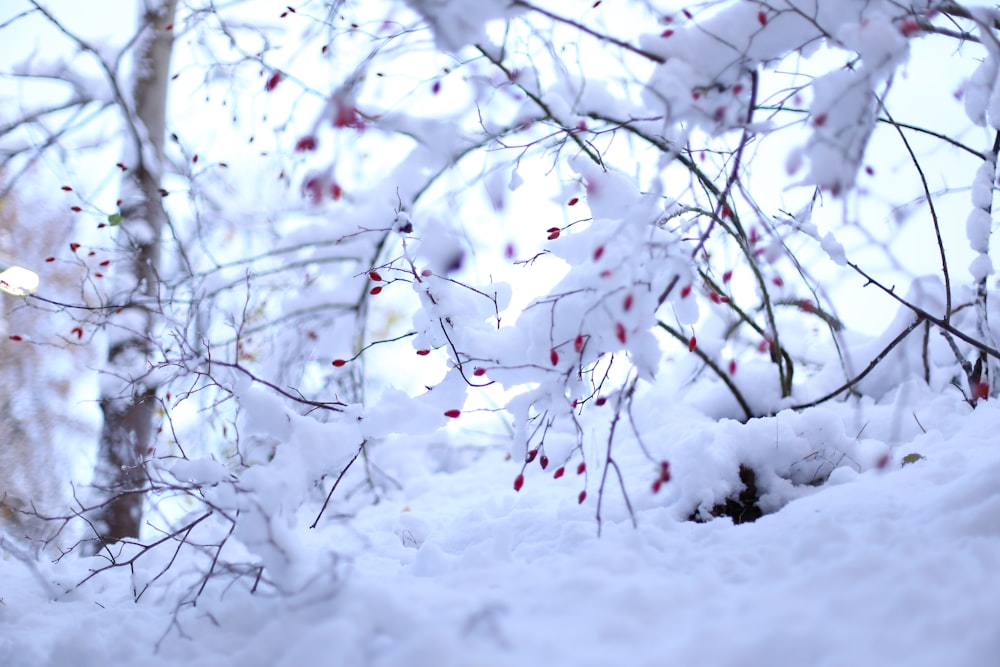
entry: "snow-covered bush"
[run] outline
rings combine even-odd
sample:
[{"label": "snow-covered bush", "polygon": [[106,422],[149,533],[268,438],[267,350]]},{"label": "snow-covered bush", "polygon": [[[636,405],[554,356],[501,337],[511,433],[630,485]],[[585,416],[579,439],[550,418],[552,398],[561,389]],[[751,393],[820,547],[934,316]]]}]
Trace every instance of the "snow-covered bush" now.
[{"label": "snow-covered bush", "polygon": [[[833,476],[887,465],[891,454],[816,406],[832,401],[878,401],[915,381],[963,395],[971,405],[994,396],[997,364],[989,251],[998,123],[996,12],[953,3],[856,0],[723,1],[666,10],[644,2],[567,8],[515,0],[411,0],[288,7],[273,34],[245,27],[276,22],[267,5],[190,12],[159,29],[177,34],[161,194],[168,216],[154,290],[99,281],[135,251],[137,238],[106,180],[65,171],[73,210],[99,229],[52,256],[79,258],[104,298],[87,331],[143,332],[137,309],[157,322],[127,371],[112,368],[123,401],[156,403],[159,434],[127,464],[143,471],[149,534],[97,547],[111,568],[148,561],[135,595],[190,552],[184,575],[173,579],[181,603],[194,602],[212,582],[299,593],[336,568],[336,547],[322,538],[333,518],[393,491],[395,462],[378,460],[379,443],[477,436],[508,448],[513,490],[528,494],[540,475],[580,480],[568,494],[578,502],[630,514],[633,500],[664,503],[677,519],[750,518],[773,511]],[[671,437],[670,407],[684,401],[727,423],[709,436]],[[107,75],[102,90],[125,75],[117,59],[92,49]],[[125,174],[144,154],[116,143],[115,168]],[[0,137],[11,161],[25,153],[15,125]],[[955,239],[944,210],[968,215],[967,235]],[[647,476],[626,476],[620,461],[645,459]],[[111,101],[135,129],[130,104],[104,89]],[[82,502],[82,517],[108,501]],[[26,63],[19,75],[51,75]],[[153,556],[151,546],[168,546],[174,556]]]}]

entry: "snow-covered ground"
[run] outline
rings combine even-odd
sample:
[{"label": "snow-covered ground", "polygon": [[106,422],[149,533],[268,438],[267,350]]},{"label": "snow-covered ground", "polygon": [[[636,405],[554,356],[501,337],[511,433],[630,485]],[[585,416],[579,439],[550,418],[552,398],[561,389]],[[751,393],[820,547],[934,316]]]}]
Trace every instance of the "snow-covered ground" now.
[{"label": "snow-covered ground", "polygon": [[[797,487],[799,497],[755,522],[735,525],[725,518],[699,523],[677,519],[696,490],[683,493],[630,488],[639,525],[633,529],[613,483],[606,489],[606,516],[600,538],[594,516],[597,476],[591,473],[589,499],[576,503],[583,478],[570,474],[558,480],[530,465],[523,490],[516,494],[510,483],[520,468],[494,448],[465,453],[398,442],[380,451],[380,461],[396,468],[404,487],[349,520],[329,522],[316,536],[318,550],[337,554],[302,590],[287,596],[248,592],[242,584],[204,594],[196,607],[179,610],[155,592],[133,603],[128,572],[114,571],[54,600],[38,578],[66,589],[98,561],[66,560],[33,573],[12,556],[0,562],[0,665],[11,667],[46,665],[298,665],[303,664],[444,666],[515,665],[995,665],[1000,658],[1000,408],[991,400],[972,410],[954,394],[908,388],[909,408],[886,403],[781,414],[745,425],[709,421],[680,407],[666,417],[671,429],[656,451],[677,453],[697,439],[718,452],[747,433],[761,450],[780,450],[781,443],[760,436],[787,421],[798,434],[831,430],[831,414],[840,417],[846,440],[888,446],[893,460],[860,473],[843,464],[825,485]],[[619,448],[627,480],[650,465]],[[917,436],[887,443],[884,434],[912,432],[915,423]],[[684,465],[678,460],[672,485],[684,479]],[[903,466],[902,459],[912,453],[923,457]],[[294,530],[309,534],[306,520]]]}]

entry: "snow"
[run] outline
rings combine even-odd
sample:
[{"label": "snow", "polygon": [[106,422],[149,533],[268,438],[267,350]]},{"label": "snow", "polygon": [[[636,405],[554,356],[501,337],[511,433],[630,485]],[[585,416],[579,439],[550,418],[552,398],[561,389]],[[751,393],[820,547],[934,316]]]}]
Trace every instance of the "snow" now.
[{"label": "snow", "polygon": [[[934,34],[909,20],[964,25],[958,18],[927,13],[930,2],[779,0],[722,2],[668,20],[646,12],[644,22],[614,27],[643,12],[639,3],[598,3],[562,21],[508,0],[408,0],[402,3],[334,3],[335,27],[320,31],[304,6],[267,25],[268,48],[247,48],[243,30],[224,34],[260,73],[289,73],[280,87],[246,96],[255,147],[193,158],[201,134],[231,134],[217,122],[209,95],[223,81],[233,95],[245,89],[237,71],[214,72],[216,40],[227,41],[182,17],[209,65],[172,117],[170,224],[164,254],[183,254],[167,271],[158,308],[161,359],[136,351],[105,378],[125,397],[141,381],[157,385],[159,435],[150,449],[150,493],[142,539],[66,554],[20,540],[24,530],[11,520],[0,534],[0,665],[992,665],[1000,653],[1000,425],[995,359],[985,362],[995,162],[960,164],[936,134],[965,142],[969,126],[912,137],[913,153],[874,141],[904,131],[876,120],[891,109],[911,114],[951,91],[932,71],[907,72],[917,40],[938,38],[982,64],[966,87],[968,122],[997,124],[998,51]],[[964,220],[973,285],[952,271],[950,296],[936,255],[966,258],[925,228],[920,253],[932,256],[931,274],[890,272],[906,250],[893,235],[885,242],[875,232],[909,198],[925,203],[912,163],[924,166],[941,220]],[[844,329],[831,313],[867,288],[891,321],[875,338]],[[45,447],[4,459],[25,481],[49,480]],[[896,101],[892,93],[910,77],[932,80],[928,96]],[[196,171],[226,160],[248,173],[208,182]],[[306,52],[327,53],[330,66],[308,72]],[[885,285],[850,274],[848,260],[871,269]],[[257,25],[218,7],[219,25]],[[868,163],[887,154],[892,166],[878,179]],[[117,233],[159,235],[145,220]],[[62,406],[47,386],[29,402]],[[994,13],[977,9],[985,41]],[[141,329],[136,311],[117,321]],[[176,68],[185,82],[192,56]]]},{"label": "snow", "polygon": [[490,46],[486,36],[485,26],[489,21],[501,18],[510,13],[507,0],[405,0],[408,4],[425,19],[433,32],[434,38],[439,48],[443,50],[456,52],[466,45],[475,45]]},{"label": "snow", "polygon": [[[134,604],[122,578],[99,580],[51,600],[23,563],[8,555],[0,572],[0,663],[12,667],[125,661],[154,665],[291,665],[332,659],[350,665],[653,664],[990,665],[1000,647],[997,629],[1000,546],[1000,458],[993,441],[1000,415],[992,401],[972,411],[953,392],[939,396],[926,391],[909,399],[905,414],[894,403],[845,405],[795,416],[783,414],[745,424],[713,423],[691,411],[675,410],[663,423],[662,450],[677,455],[677,481],[663,497],[631,488],[639,527],[627,521],[613,488],[606,491],[612,516],[595,535],[595,488],[583,506],[575,502],[580,479],[553,480],[532,469],[520,494],[509,488],[515,467],[495,449],[480,450],[477,461],[456,472],[435,471],[403,440],[390,445],[409,466],[402,490],[345,523],[328,523],[323,536],[339,546],[299,589],[287,596],[251,595],[239,586],[202,597],[197,607],[178,610],[150,599]],[[821,487],[802,486],[782,509],[751,524],[733,525],[727,518],[699,524],[678,519],[682,498],[705,491],[718,470],[732,468],[742,447],[763,460],[788,441],[787,453],[817,451],[835,464],[851,450],[856,459]],[[40,563],[42,576],[67,589],[90,563],[65,561],[57,567]],[[891,423],[896,419],[921,425],[916,436],[893,440]],[[712,443],[708,460],[680,441],[685,437]],[[704,476],[680,472],[692,455],[709,468]],[[302,525],[281,529],[288,539],[303,540],[310,532]],[[879,451],[891,452],[891,462],[881,471],[870,460]],[[916,463],[901,465],[903,456],[919,453]],[[626,459],[626,470],[634,472],[638,461]],[[825,473],[819,456],[808,462]]]}]

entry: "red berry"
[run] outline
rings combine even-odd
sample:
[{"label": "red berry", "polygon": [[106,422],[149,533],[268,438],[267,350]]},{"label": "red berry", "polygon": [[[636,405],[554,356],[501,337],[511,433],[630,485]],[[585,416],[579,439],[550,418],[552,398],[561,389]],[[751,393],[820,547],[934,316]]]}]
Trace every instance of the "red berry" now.
[{"label": "red berry", "polygon": [[19,335],[15,334],[9,336],[9,339],[13,341],[21,341],[22,339],[23,338]]},{"label": "red berry", "polygon": [[70,248],[72,252],[76,252],[80,247],[80,243],[72,242],[74,243],[70,243]]},{"label": "red berry", "polygon": [[373,270],[369,272],[369,276],[372,281],[376,281],[377,282],[382,281],[382,278],[378,272],[374,270]]},{"label": "red berry", "polygon": [[762,26],[767,24],[767,16],[765,12],[764,11],[760,11],[759,13],[758,11],[758,21]]},{"label": "red berry", "polygon": [[534,461],[538,453],[538,448],[529,450],[525,459],[526,463],[530,463]]},{"label": "red berry", "polygon": [[578,466],[576,471],[578,475],[583,474],[586,470],[586,466],[585,462],[581,462]]},{"label": "red berry", "polygon": [[421,349],[416,351],[416,354],[420,356],[425,356],[429,355],[430,351],[429,349]]},{"label": "red berry", "polygon": [[582,352],[584,345],[584,339],[582,334],[576,337],[574,341],[574,350],[578,353]]},{"label": "red berry", "polygon": [[67,192],[72,191],[72,187],[68,186],[62,186],[62,190]]},{"label": "red berry", "polygon": [[281,72],[275,72],[270,76],[265,85],[265,90],[269,92],[273,91],[281,81],[282,77]]},{"label": "red berry", "polygon": [[461,412],[460,410],[456,409],[453,409],[449,410],[444,413],[446,417],[452,418],[456,418],[460,416]]},{"label": "red berry", "polygon": [[632,294],[627,294],[624,300],[623,304],[623,308],[626,312],[630,310],[633,304],[634,299]]},{"label": "red berry", "polygon": [[626,341],[626,331],[624,325],[619,322],[616,325],[616,337],[623,345]]},{"label": "red berry", "polygon": [[691,293],[692,289],[692,285],[687,285],[681,288],[680,294],[681,298],[687,298]]},{"label": "red berry", "polygon": [[540,467],[544,470],[546,469],[549,463],[549,461],[548,457],[543,454],[539,459]]},{"label": "red berry", "polygon": [[317,146],[317,142],[315,138],[311,136],[304,136],[298,140],[295,146],[295,152],[311,152],[316,150]]},{"label": "red berry", "polygon": [[565,467],[560,467],[554,472],[553,479],[557,479],[561,477],[565,474]]},{"label": "red berry", "polygon": [[519,474],[515,479],[513,487],[516,492],[519,492],[523,486],[524,482],[524,478],[523,474]]},{"label": "red berry", "polygon": [[481,367],[478,367],[474,369],[473,374],[474,376],[479,377],[485,375],[486,371],[487,370]]},{"label": "red berry", "polygon": [[597,406],[601,406],[605,405],[607,399],[604,397],[598,397],[595,401],[595,405]]},{"label": "red berry", "polygon": [[550,352],[550,360],[553,366],[558,365],[559,359],[558,352],[553,348]]},{"label": "red berry", "polygon": [[604,250],[604,245],[598,247],[594,250],[593,257],[594,261],[598,260],[603,256]]},{"label": "red berry", "polygon": [[580,198],[574,197],[568,201],[567,205],[569,206],[573,206],[577,204]]},{"label": "red berry", "polygon": [[587,496],[587,492],[585,490],[581,491],[578,497],[578,503],[581,504],[585,501]]},{"label": "red berry", "polygon": [[382,286],[378,285],[373,287],[372,287],[370,291],[369,292],[370,295],[378,295],[383,290]]},{"label": "red berry", "polygon": [[689,340],[688,346],[689,350],[693,352],[696,349],[697,345],[697,341],[695,336],[692,336]]}]

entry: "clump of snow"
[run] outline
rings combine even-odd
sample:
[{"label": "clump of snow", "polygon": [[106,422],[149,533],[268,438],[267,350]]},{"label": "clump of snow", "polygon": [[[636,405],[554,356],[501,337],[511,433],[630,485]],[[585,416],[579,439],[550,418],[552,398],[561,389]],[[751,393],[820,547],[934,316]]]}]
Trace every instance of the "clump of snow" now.
[{"label": "clump of snow", "polygon": [[977,171],[972,184],[971,197],[973,208],[966,221],[966,233],[972,250],[978,254],[970,264],[969,270],[976,282],[982,281],[994,272],[993,264],[989,255],[992,224],[993,185],[996,174],[996,162],[991,158],[985,160]]},{"label": "clump of snow", "polygon": [[842,244],[840,244],[832,233],[826,233],[821,240],[821,244],[823,249],[833,262],[841,266],[845,265],[847,261],[845,249]]},{"label": "clump of snow", "polygon": [[488,22],[508,16],[510,12],[510,3],[505,0],[406,0],[407,4],[421,15],[433,31],[435,42],[442,51],[458,52],[462,47],[469,45],[488,45],[485,28]]},{"label": "clump of snow", "polygon": [[965,108],[970,119],[978,125],[997,127],[1000,122],[1000,70],[998,64],[1000,49],[996,43],[991,27],[996,19],[996,10],[982,7],[972,8],[972,14],[984,36],[983,43],[987,50],[987,55],[976,69],[967,83],[965,97]]}]

